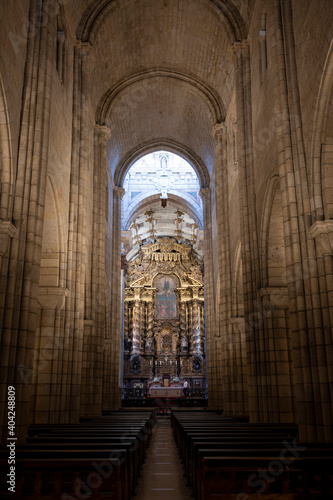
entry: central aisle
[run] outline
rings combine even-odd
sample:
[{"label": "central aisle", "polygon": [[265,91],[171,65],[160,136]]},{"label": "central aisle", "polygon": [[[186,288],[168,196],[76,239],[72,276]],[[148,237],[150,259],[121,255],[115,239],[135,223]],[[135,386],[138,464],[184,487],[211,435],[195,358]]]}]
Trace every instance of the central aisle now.
[{"label": "central aisle", "polygon": [[147,453],[147,458],[142,471],[142,477],[140,480],[136,500],[171,500],[187,500],[191,499],[190,488],[185,486],[183,474],[183,468],[178,455],[171,428],[170,420],[165,418],[161,418],[156,425],[154,431],[150,447]]}]

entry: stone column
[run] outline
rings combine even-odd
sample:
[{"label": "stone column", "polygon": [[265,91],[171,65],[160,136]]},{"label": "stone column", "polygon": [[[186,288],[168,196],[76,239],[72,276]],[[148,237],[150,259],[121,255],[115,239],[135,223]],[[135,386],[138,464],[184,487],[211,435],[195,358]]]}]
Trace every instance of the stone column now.
[{"label": "stone column", "polygon": [[102,342],[106,335],[107,297],[107,287],[105,251],[106,225],[106,198],[107,176],[106,172],[107,166],[106,145],[110,135],[110,130],[104,126],[95,125],[94,132],[94,157],[93,180],[93,215],[91,269],[89,276],[91,280],[90,288],[86,287],[85,312],[85,330],[83,349],[83,365],[81,397],[81,415],[97,415],[101,413],[102,397]]},{"label": "stone column", "polygon": [[65,300],[69,292],[67,288],[57,287],[40,287],[38,299],[40,309],[39,314],[40,320],[36,330],[35,343],[34,349],[35,351],[33,371],[32,375],[33,391],[31,405],[32,419],[33,423],[54,423],[58,422],[59,414],[59,403],[57,395],[59,391],[57,380],[57,374],[61,367],[61,351],[62,345],[60,332],[64,325],[63,318],[63,311],[65,304]]},{"label": "stone column", "polygon": [[82,353],[84,342],[85,295],[86,289],[87,257],[87,215],[88,203],[92,196],[90,189],[93,184],[92,171],[89,164],[89,141],[92,134],[92,128],[90,120],[88,99],[89,95],[89,60],[90,44],[77,41],[74,51],[73,115],[72,146],[70,189],[67,273],[67,281],[70,294],[66,301],[65,323],[63,352],[64,358],[62,369],[58,376],[58,382],[61,388],[61,409],[60,422],[78,422],[80,414],[82,363]]},{"label": "stone column", "polygon": [[232,396],[230,404],[230,411],[232,415],[248,415],[248,389],[247,366],[246,345],[245,324],[244,317],[231,317],[230,321],[232,325],[233,347],[232,354],[233,352],[233,357],[229,360],[229,364],[231,387]]},{"label": "stone column", "polygon": [[65,37],[65,33],[62,31],[58,31],[57,34],[57,69],[59,76],[61,82],[63,83],[64,69],[63,65],[64,61],[63,53],[64,47]]},{"label": "stone column", "polygon": [[123,188],[114,186],[113,191],[113,217],[112,250],[112,265],[111,316],[112,359],[110,361],[112,368],[112,379],[113,389],[112,404],[113,408],[118,408],[121,403],[121,389],[122,382],[120,378],[121,348],[120,344],[121,340],[121,327],[123,311],[123,305],[121,299],[121,201],[125,191]]},{"label": "stone column", "polygon": [[[0,413],[1,424],[7,429],[6,393],[8,385],[14,386],[16,391],[16,437],[22,442],[25,438],[29,416],[34,344],[38,310],[38,291],[45,198],[49,136],[51,92],[55,53],[54,48],[54,41],[56,34],[56,17],[47,15],[45,0],[40,1],[32,0],[30,6],[27,39],[27,47],[22,99],[22,108],[14,195],[13,218],[11,222],[17,230],[12,236],[8,256],[8,275],[1,281],[1,289],[6,291],[2,321],[2,333],[0,353],[0,382],[1,386]],[[9,225],[9,238],[13,231]]]},{"label": "stone column", "polygon": [[[325,331],[328,325],[333,325],[333,220],[316,221],[308,230],[308,236],[315,241],[318,269],[320,290],[321,302],[324,316],[323,320],[325,325]],[[328,357],[327,361],[330,365],[331,357]],[[330,379],[330,383],[333,383],[333,380]]]},{"label": "stone column", "polygon": [[262,384],[265,378],[264,363],[260,363],[258,348],[260,341],[260,331],[261,327],[260,316],[260,304],[257,295],[260,285],[258,244],[254,179],[253,143],[251,97],[250,63],[248,41],[234,43],[234,55],[236,90],[237,128],[237,152],[239,171],[239,180],[241,227],[241,237],[243,272],[243,280],[247,357],[249,406],[250,421],[254,422],[263,421],[262,410],[265,406],[265,388]]},{"label": "stone column", "polygon": [[213,286],[213,277],[212,240],[212,220],[211,197],[210,187],[200,189],[200,195],[203,201],[204,231],[205,236],[204,241],[204,257],[205,273],[204,280],[205,302],[206,307],[205,324],[206,335],[207,359],[208,404],[210,409],[215,409],[222,408],[222,402],[217,400],[217,371],[216,348],[215,336],[216,334],[215,307],[215,300]]},{"label": "stone column", "polygon": [[293,368],[292,361],[292,345],[289,324],[289,315],[288,292],[287,287],[267,287],[259,290],[259,294],[262,300],[263,308],[264,328],[265,336],[264,334],[265,359],[267,366],[267,413],[265,420],[269,422],[278,423],[294,422]]},{"label": "stone column", "polygon": [[219,254],[219,295],[220,300],[217,306],[217,365],[219,382],[219,397],[223,402],[223,409],[229,415],[233,414],[233,403],[237,397],[235,393],[237,378],[237,365],[233,364],[234,350],[236,347],[236,338],[233,334],[232,326],[230,319],[232,314],[231,309],[231,272],[230,249],[229,216],[228,175],[227,152],[227,126],[223,123],[213,126],[213,136],[215,140],[216,148],[215,173],[215,186],[216,214],[218,230]]},{"label": "stone column", "polygon": [[[301,441],[331,441],[333,437],[333,410],[331,402],[332,370],[332,320],[327,312],[328,294],[322,277],[325,273],[323,262],[318,255],[311,225],[316,222],[312,220],[303,132],[293,27],[291,0],[275,0],[271,30],[273,42],[272,48],[275,85],[275,93],[278,127],[279,171],[283,210],[283,220],[286,261],[288,280],[288,289],[295,383],[296,408]],[[330,256],[328,272],[332,272],[332,264]]]},{"label": "stone column", "polygon": [[8,260],[11,242],[16,232],[16,227],[8,220],[0,220],[0,279],[1,283],[0,294],[0,325],[2,325],[3,316],[4,312],[4,305],[6,297],[6,287],[8,268]]}]

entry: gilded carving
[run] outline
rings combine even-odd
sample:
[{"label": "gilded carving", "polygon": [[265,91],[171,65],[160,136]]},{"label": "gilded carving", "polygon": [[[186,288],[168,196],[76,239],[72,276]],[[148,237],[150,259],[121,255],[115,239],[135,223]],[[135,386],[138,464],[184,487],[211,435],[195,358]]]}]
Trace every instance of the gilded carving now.
[{"label": "gilded carving", "polygon": [[138,376],[150,379],[159,378],[167,374],[176,379],[184,377],[204,377],[204,328],[203,313],[204,297],[203,280],[201,270],[201,261],[190,245],[179,243],[173,238],[160,238],[155,242],[142,246],[135,260],[128,262],[128,268],[125,280],[125,288],[124,357],[124,378]]}]

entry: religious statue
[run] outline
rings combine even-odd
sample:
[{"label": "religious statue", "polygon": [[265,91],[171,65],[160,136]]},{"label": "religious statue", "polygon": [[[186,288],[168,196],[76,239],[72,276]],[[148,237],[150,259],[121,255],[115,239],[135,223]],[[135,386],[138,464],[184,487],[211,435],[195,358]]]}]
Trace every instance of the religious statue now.
[{"label": "religious statue", "polygon": [[202,367],[203,357],[200,355],[194,355],[192,358],[192,372],[197,373],[201,373],[202,371]]},{"label": "religious statue", "polygon": [[139,373],[141,370],[141,356],[138,354],[132,354],[130,358],[131,366],[131,372],[134,373]]},{"label": "religious statue", "polygon": [[145,343],[145,350],[151,352],[153,347],[153,337],[147,337]]},{"label": "religious statue", "polygon": [[181,339],[181,348],[182,350],[187,349],[188,345],[188,340],[186,336],[183,336]]}]

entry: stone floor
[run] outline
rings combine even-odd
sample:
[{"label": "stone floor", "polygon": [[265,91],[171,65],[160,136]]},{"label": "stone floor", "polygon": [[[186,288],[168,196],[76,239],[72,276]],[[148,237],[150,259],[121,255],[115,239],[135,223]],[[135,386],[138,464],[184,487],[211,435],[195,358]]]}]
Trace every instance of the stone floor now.
[{"label": "stone floor", "polygon": [[175,443],[173,437],[169,418],[161,418],[156,425],[150,447],[147,453],[147,458],[142,471],[142,477],[140,480],[137,492],[136,500],[176,500],[186,500],[191,499],[191,489],[185,486],[183,474],[183,467],[180,461]]}]

